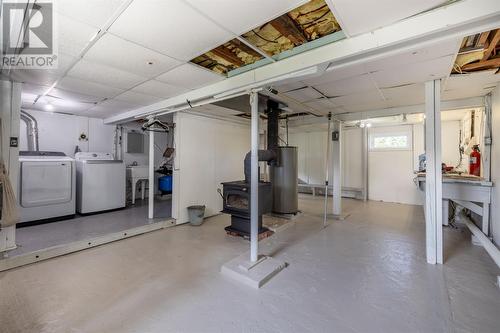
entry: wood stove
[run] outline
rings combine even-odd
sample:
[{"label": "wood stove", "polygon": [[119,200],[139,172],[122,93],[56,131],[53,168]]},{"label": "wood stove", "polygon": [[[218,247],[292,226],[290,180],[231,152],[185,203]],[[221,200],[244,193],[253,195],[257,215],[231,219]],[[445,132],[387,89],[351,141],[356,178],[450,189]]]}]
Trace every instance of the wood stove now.
[{"label": "wood stove", "polygon": [[[225,228],[226,231],[235,233],[246,236],[250,236],[250,193],[251,189],[250,184],[242,180],[242,181],[223,182],[223,191],[222,195],[223,199],[223,213],[231,214],[231,225]],[[259,182],[259,220],[258,218],[259,234],[268,230],[262,227],[262,215],[271,212],[272,208],[272,185],[268,182]]]}]

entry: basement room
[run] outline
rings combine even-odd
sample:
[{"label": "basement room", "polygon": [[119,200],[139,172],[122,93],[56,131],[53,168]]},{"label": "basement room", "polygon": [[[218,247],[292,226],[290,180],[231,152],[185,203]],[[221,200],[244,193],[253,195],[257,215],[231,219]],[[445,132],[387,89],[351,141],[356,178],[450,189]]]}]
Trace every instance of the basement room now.
[{"label": "basement room", "polygon": [[0,332],[498,332],[500,328],[500,144],[500,1],[494,0],[369,1],[365,0],[205,0],[4,0],[0,2],[0,172]]}]

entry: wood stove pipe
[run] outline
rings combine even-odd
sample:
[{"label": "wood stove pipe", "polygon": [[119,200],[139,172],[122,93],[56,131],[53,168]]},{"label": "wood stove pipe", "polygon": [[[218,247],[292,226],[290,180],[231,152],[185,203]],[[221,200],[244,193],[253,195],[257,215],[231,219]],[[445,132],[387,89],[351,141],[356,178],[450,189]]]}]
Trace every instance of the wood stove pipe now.
[{"label": "wood stove pipe", "polygon": [[[269,150],[259,150],[258,153],[258,160],[261,161],[271,162],[276,160],[276,152],[273,150],[267,149]],[[248,152],[245,157],[244,162],[244,169],[245,181],[246,183],[250,183],[251,173],[251,152]]]}]

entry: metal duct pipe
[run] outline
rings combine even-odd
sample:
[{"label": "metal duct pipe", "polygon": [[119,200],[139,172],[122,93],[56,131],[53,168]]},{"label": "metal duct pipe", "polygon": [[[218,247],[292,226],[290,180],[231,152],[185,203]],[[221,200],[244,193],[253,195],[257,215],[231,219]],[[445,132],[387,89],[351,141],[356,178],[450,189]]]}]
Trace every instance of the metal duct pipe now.
[{"label": "metal duct pipe", "polygon": [[279,108],[279,103],[273,100],[268,100],[267,103],[267,149],[276,149],[279,145],[279,116],[281,112]]},{"label": "metal duct pipe", "polygon": [[21,109],[21,113],[20,116],[21,120],[25,122],[27,127],[28,149],[30,151],[39,151],[39,146],[38,127],[37,120],[31,115],[24,110]]},{"label": "metal duct pipe", "polygon": [[[276,158],[276,152],[272,150],[258,150],[258,161],[268,161],[266,162],[274,161]],[[244,162],[244,168],[245,182],[248,183],[250,182],[251,172],[251,152],[248,152],[245,157]]]}]

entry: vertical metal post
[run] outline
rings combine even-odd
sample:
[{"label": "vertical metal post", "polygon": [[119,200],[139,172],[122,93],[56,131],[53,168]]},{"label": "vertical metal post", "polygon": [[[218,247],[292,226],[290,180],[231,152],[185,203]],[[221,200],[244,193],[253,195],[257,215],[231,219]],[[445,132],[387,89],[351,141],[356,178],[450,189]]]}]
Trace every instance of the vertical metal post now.
[{"label": "vertical metal post", "polygon": [[368,200],[368,183],[369,179],[368,166],[369,157],[368,152],[368,130],[365,126],[362,130],[362,138],[363,142],[362,147],[362,151],[363,157],[362,155],[363,165],[363,200],[366,201]]},{"label": "vertical metal post", "polygon": [[426,232],[426,250],[427,262],[431,264],[441,264],[443,261],[442,212],[442,175],[441,136],[441,121],[440,98],[440,80],[433,80],[425,83],[425,112],[426,116],[425,125],[425,132],[426,172],[425,208]]},{"label": "vertical metal post", "polygon": [[149,131],[149,178],[148,201],[148,218],[153,220],[154,216],[154,189],[155,185],[154,178],[154,131]]},{"label": "vertical metal post", "polygon": [[342,180],[341,167],[342,165],[341,160],[342,152],[341,147],[342,141],[341,137],[342,137],[341,129],[342,125],[339,121],[333,121],[333,133],[338,132],[338,137],[336,140],[332,140],[333,174],[332,184],[333,190],[333,215],[338,218],[342,216],[342,207],[341,196]]},{"label": "vertical metal post", "polygon": [[251,115],[251,186],[250,209],[251,224],[250,257],[250,262],[256,262],[258,258],[258,184],[259,180],[258,167],[259,132],[259,122],[258,99],[258,93],[253,91],[250,93]]},{"label": "vertical metal post", "polygon": [[328,200],[328,193],[329,179],[330,157],[330,142],[332,138],[331,137],[331,116],[332,118],[331,111],[328,115],[328,128],[326,137],[327,139],[326,149],[325,166],[325,183],[324,204],[324,212],[323,227],[327,226],[326,225],[327,220]]}]

